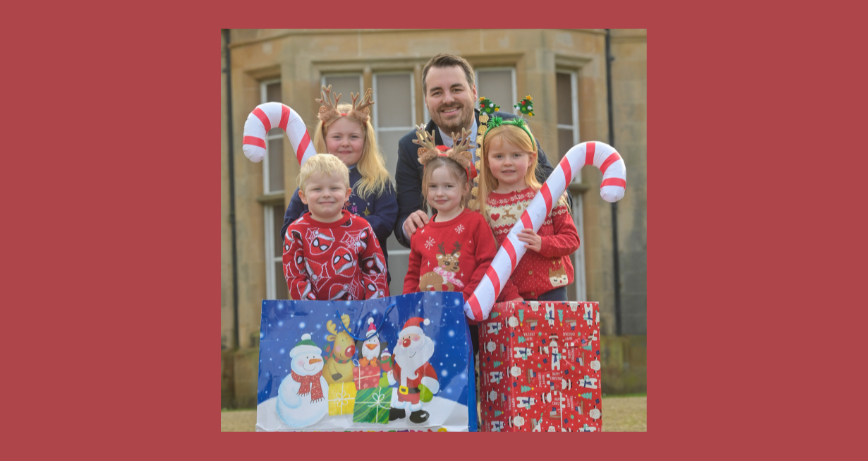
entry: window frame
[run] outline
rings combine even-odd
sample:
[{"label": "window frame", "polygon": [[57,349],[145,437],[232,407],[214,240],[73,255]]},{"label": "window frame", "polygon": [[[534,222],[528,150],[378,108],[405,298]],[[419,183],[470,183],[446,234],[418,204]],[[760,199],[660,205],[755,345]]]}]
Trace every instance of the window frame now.
[{"label": "window frame", "polygon": [[[577,251],[573,253],[572,257],[574,269],[574,285],[576,292],[576,299],[580,301],[587,299],[586,275],[585,266],[584,240],[583,223],[583,194],[573,194],[573,218],[580,241],[580,245]],[[571,125],[556,123],[556,130],[563,130],[570,129],[573,133],[573,145],[565,149],[559,145],[559,150],[563,149],[564,153],[580,142],[579,121],[578,78],[578,72],[574,70],[556,69],[555,74],[568,74],[570,78],[571,105],[572,121]],[[581,174],[577,174],[572,183],[581,185]]]},{"label": "window frame", "polygon": [[[510,104],[508,110],[504,111],[504,106],[501,106],[501,111],[516,114],[519,112],[512,105],[518,103],[517,93],[516,70],[514,66],[496,66],[492,67],[484,67],[474,68],[475,85],[477,90],[477,97],[481,97],[484,96],[481,91],[480,86],[479,71],[498,71],[509,70],[511,74],[512,104]],[[496,103],[503,101],[494,101]],[[473,103],[478,103],[478,100]]]},{"label": "window frame", "polygon": [[[263,161],[263,194],[276,194],[285,192],[283,185],[280,190],[270,190],[270,177],[269,146],[269,140],[283,139],[286,136],[282,133],[269,135],[267,132],[265,136],[266,152]],[[260,82],[260,104],[268,103],[267,96],[267,86],[276,83],[282,83],[281,79],[276,79],[264,80]]]},{"label": "window frame", "polygon": [[[282,265],[282,251],[280,257],[274,257],[275,250],[274,245],[275,238],[274,234],[274,213],[275,205],[263,205],[264,221],[264,242],[266,271],[266,299],[276,299],[276,293],[277,289],[275,281],[276,274],[275,269],[275,262],[280,262]],[[264,195],[285,194],[284,187],[279,190],[271,191],[269,181],[270,176],[269,163],[269,140],[284,138],[286,134],[282,133],[274,135],[270,135],[266,132],[266,153],[263,160],[263,191]],[[281,92],[282,90],[282,80],[279,78],[260,81],[260,104],[268,102],[267,91],[267,86],[277,83],[281,83]]]}]

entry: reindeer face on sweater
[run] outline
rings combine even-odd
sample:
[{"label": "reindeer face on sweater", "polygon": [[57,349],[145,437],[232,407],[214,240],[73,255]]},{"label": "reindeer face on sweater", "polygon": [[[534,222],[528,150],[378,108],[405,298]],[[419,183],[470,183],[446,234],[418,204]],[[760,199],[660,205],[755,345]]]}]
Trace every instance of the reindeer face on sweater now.
[{"label": "reindeer face on sweater", "polygon": [[559,267],[555,270],[549,269],[549,277],[551,284],[555,287],[566,286],[568,283],[568,277],[566,272],[563,267]]},{"label": "reindeer face on sweater", "polygon": [[459,263],[460,251],[452,254],[437,254],[438,265],[446,271],[454,273],[458,271],[459,267]]},{"label": "reindeer face on sweater", "polygon": [[438,266],[447,272],[454,273],[458,272],[459,268],[459,264],[461,244],[456,241],[453,245],[453,249],[451,252],[447,252],[444,247],[444,243],[439,243],[438,248],[439,252],[436,256],[438,262]]}]

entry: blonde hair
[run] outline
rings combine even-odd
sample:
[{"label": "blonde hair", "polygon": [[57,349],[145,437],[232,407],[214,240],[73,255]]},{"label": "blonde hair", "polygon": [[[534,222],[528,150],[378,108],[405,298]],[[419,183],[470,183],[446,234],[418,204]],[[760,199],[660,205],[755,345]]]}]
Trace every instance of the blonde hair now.
[{"label": "blonde hair", "polygon": [[339,175],[348,189],[350,187],[349,180],[349,170],[340,159],[333,155],[327,154],[317,154],[307,160],[301,168],[297,181],[299,189],[304,192],[308,179],[315,174],[326,175]]},{"label": "blonde hair", "polygon": [[[356,195],[361,196],[372,195],[378,197],[383,194],[387,185],[391,184],[389,173],[385,166],[385,160],[377,145],[375,131],[369,120],[364,126],[365,138],[362,154],[356,166],[361,176],[357,184],[353,185]],[[315,130],[314,141],[314,147],[316,151],[321,153],[328,152],[325,140],[328,128],[324,128],[323,123],[318,122]],[[338,112],[347,113],[354,108],[351,104],[339,104],[337,108]],[[358,124],[357,120],[351,119]]]},{"label": "blonde hair", "polygon": [[468,202],[470,189],[467,177],[467,171],[458,162],[451,158],[444,156],[438,156],[424,163],[424,169],[422,181],[422,193],[424,202],[427,203],[427,197],[428,185],[435,170],[441,167],[446,167],[450,175],[466,192],[462,193],[460,204],[462,208],[466,207]]},{"label": "blonde hair", "polygon": [[537,158],[538,154],[536,144],[523,129],[512,125],[501,125],[487,131],[484,136],[482,160],[482,166],[479,176],[477,202],[481,213],[488,221],[487,210],[487,196],[499,186],[498,182],[491,172],[488,158],[489,150],[495,144],[499,145],[505,142],[517,147],[521,150],[531,154],[531,161],[524,177],[526,184],[537,192],[542,186],[536,178],[536,170],[538,166]]}]

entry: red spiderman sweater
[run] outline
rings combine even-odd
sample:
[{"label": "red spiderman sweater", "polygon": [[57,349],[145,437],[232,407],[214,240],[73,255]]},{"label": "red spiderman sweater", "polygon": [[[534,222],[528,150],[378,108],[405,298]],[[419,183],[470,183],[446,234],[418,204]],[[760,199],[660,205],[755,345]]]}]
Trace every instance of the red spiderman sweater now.
[{"label": "red spiderman sweater", "polygon": [[[566,201],[561,198],[554,207],[537,232],[541,239],[541,248],[539,252],[528,249],[511,275],[510,282],[515,287],[505,286],[498,301],[515,299],[515,289],[524,300],[534,300],[543,293],[572,283],[574,279],[574,270],[570,257],[580,246],[578,234]],[[491,225],[499,246],[537,193],[531,187],[519,191],[504,194],[490,193],[486,201],[486,219]]]},{"label": "red spiderman sweater", "polygon": [[287,227],[284,245],[283,263],[290,299],[329,300],[352,300],[369,299],[389,296],[384,256],[376,237],[367,221],[342,209],[342,217],[333,223],[324,223],[313,220],[310,213],[306,213]]},{"label": "red spiderman sweater", "polygon": [[496,247],[490,228],[479,213],[465,209],[461,214],[451,220],[444,222],[435,222],[436,215],[420,230],[412,236],[408,270],[404,280],[403,294],[424,291],[445,291],[462,292],[466,300],[469,298],[483,277],[496,252]]}]

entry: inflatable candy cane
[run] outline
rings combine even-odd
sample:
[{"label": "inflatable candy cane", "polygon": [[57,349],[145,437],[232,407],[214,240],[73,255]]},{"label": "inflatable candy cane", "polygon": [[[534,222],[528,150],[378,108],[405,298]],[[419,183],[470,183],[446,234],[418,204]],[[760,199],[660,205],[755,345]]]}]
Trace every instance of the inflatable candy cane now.
[{"label": "inflatable candy cane", "polygon": [[620,156],[613,147],[601,142],[585,142],[571,148],[564,157],[510,231],[478,286],[463,308],[467,317],[477,320],[486,320],[494,304],[506,282],[526,251],[525,244],[517,239],[517,235],[522,229],[529,228],[538,231],[545,219],[551,211],[553,205],[583,166],[594,164],[603,174],[600,194],[607,202],[616,202],[624,196],[626,183],[626,167]]},{"label": "inflatable candy cane", "polygon": [[305,125],[300,116],[288,106],[275,102],[270,102],[259,105],[249,114],[244,126],[243,137],[243,151],[246,157],[254,162],[260,162],[264,157],[266,150],[266,144],[265,137],[272,127],[279,127],[286,132],[300,165],[302,165],[316,153]]}]

